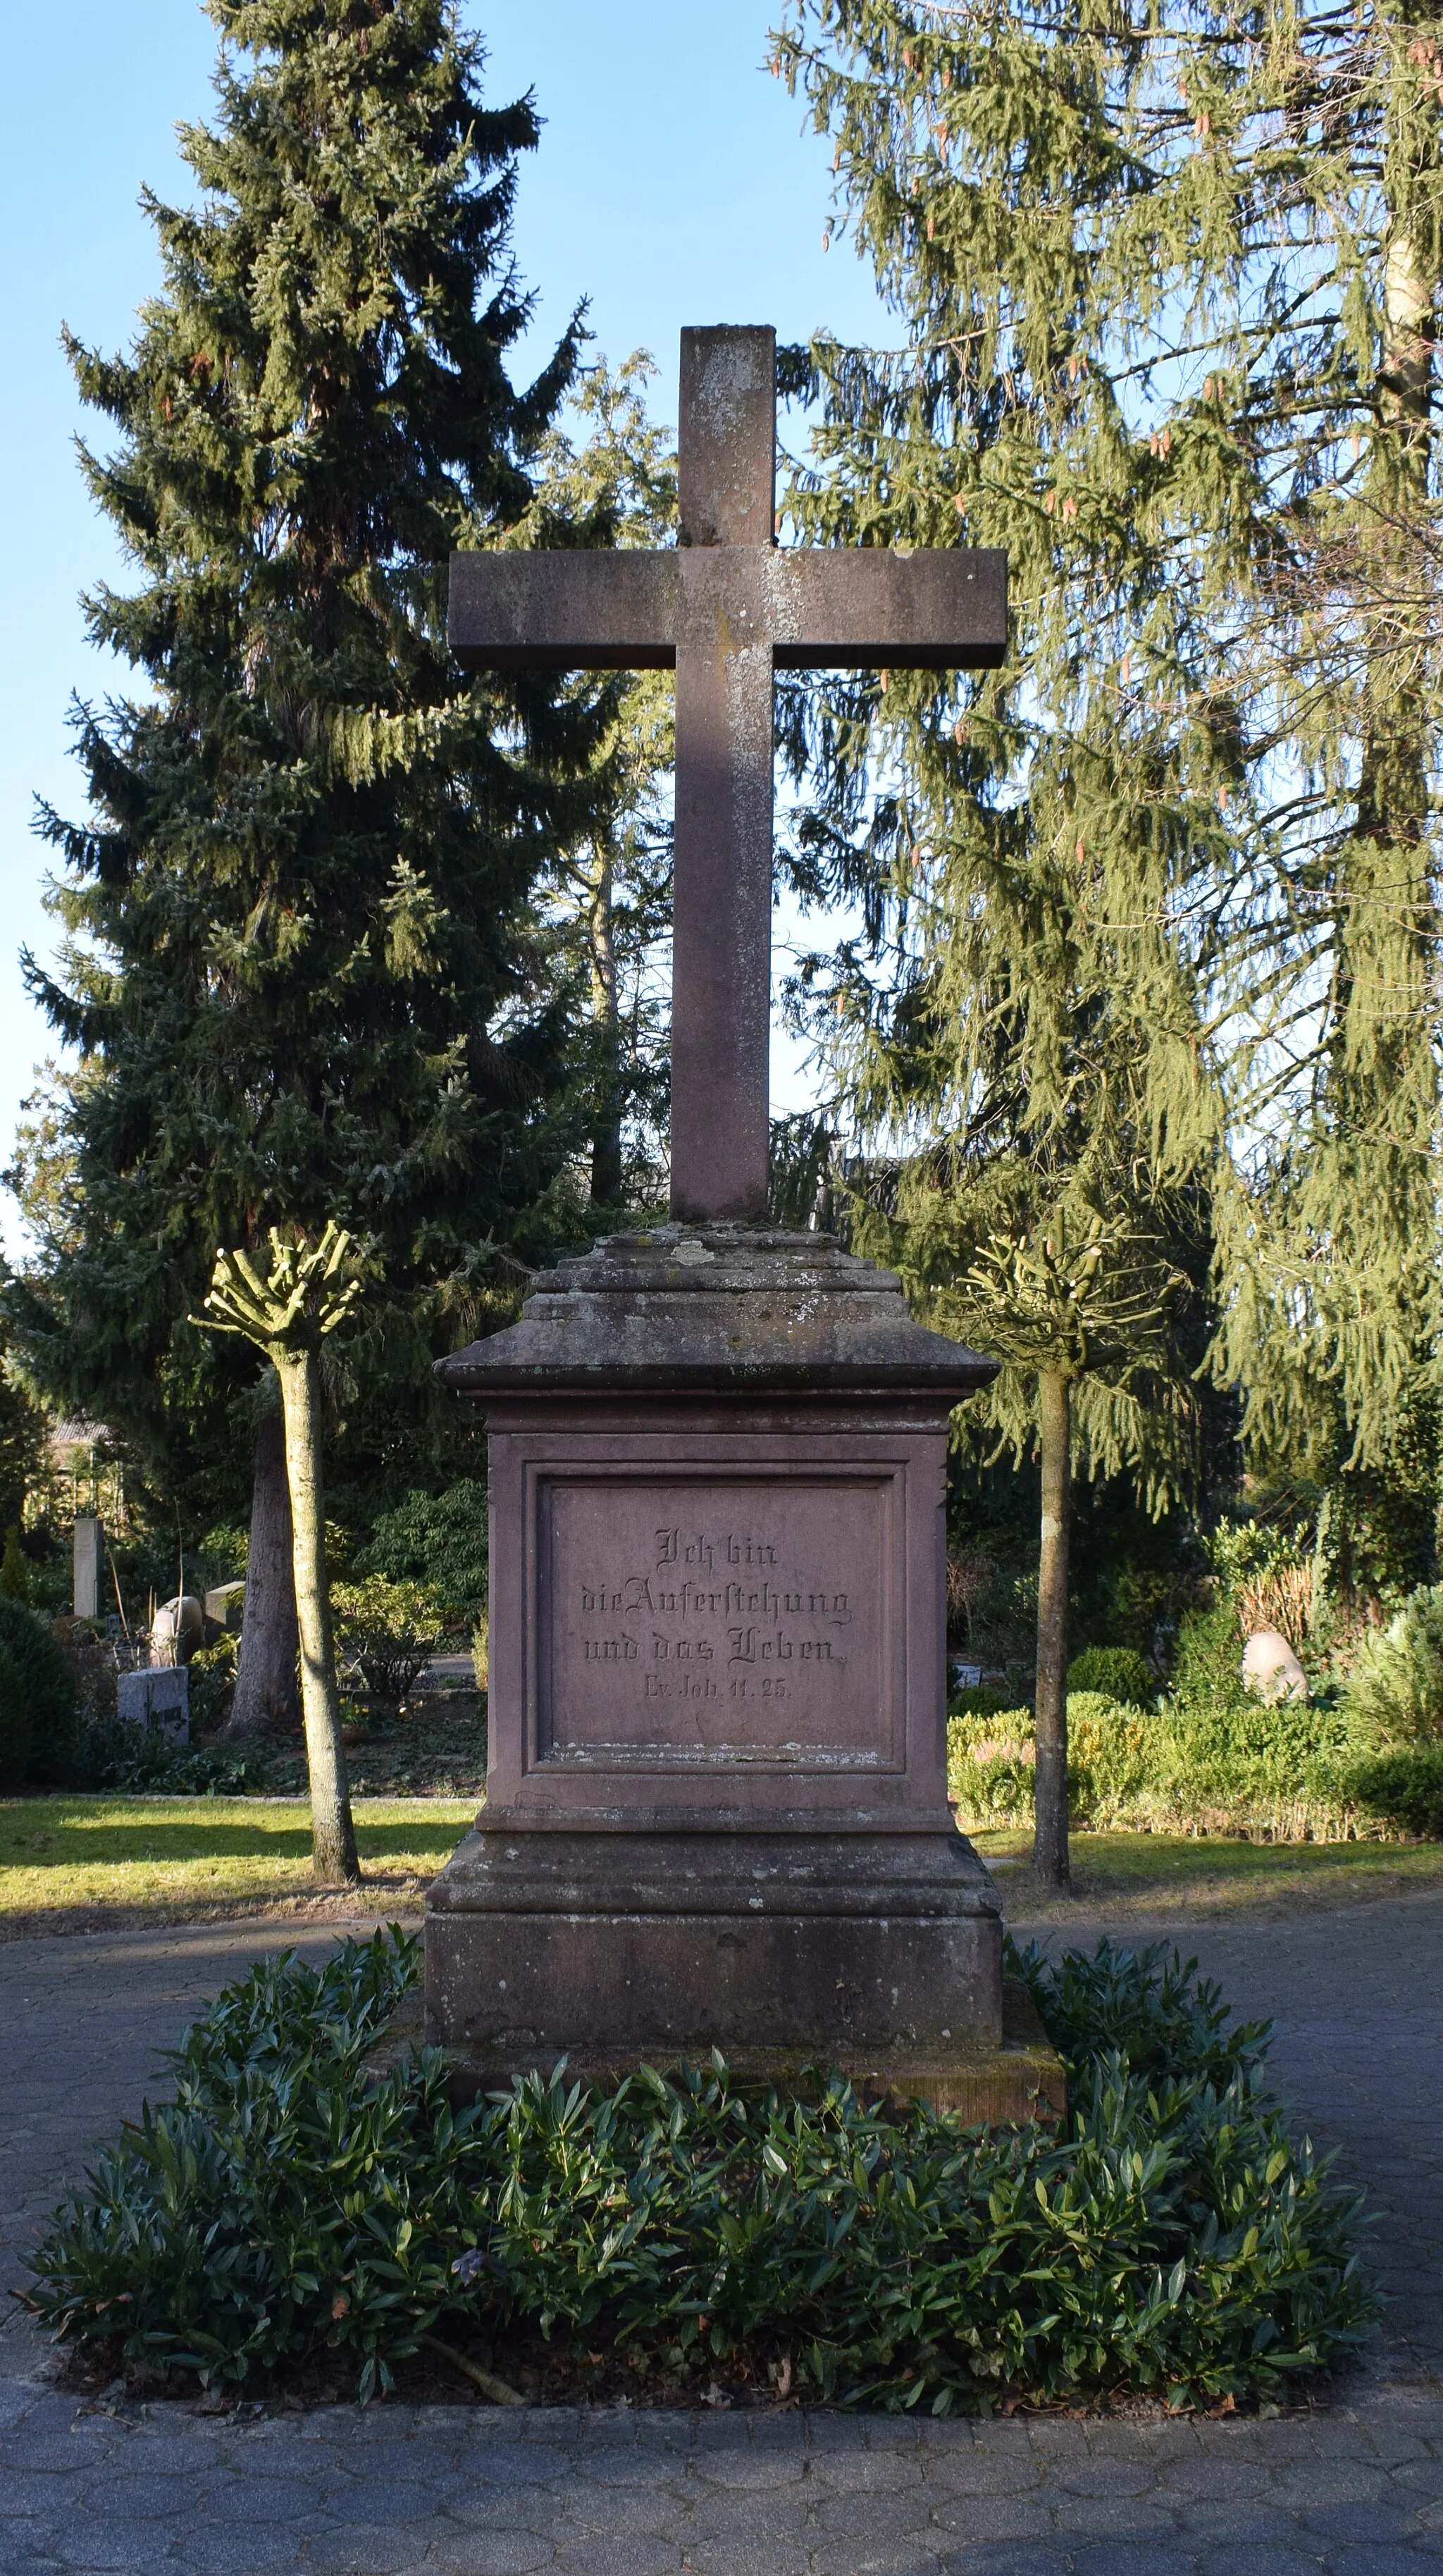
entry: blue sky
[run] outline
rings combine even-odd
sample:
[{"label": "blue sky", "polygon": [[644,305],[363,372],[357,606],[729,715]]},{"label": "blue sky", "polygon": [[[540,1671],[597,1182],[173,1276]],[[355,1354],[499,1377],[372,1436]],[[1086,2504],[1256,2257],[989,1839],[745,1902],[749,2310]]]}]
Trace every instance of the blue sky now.
[{"label": "blue sky", "polygon": [[[127,343],[137,306],[159,283],[151,236],[136,202],[143,183],[163,197],[184,192],[173,127],[208,112],[215,32],[193,0],[58,0],[13,14],[0,119],[0,210],[9,251],[3,292],[10,395],[0,414],[6,616],[0,647],[0,849],[4,894],[0,963],[0,1161],[7,1160],[18,1107],[54,1039],[23,993],[16,953],[25,941],[48,954],[57,934],[40,901],[47,855],[29,829],[37,794],[73,815],[80,804],[66,721],[71,695],[98,697],[123,685],[122,671],[86,645],[77,595],[88,582],[125,575],[81,482],[71,444],[82,419],[57,342],[61,322],[107,350]],[[585,296],[599,347],[612,359],[644,346],[658,359],[657,410],[672,417],[678,332],[684,323],[772,321],[783,338],[801,338],[823,323],[848,339],[881,336],[881,317],[867,276],[844,245],[822,252],[831,156],[764,65],[769,19],[765,0],[471,0],[464,13],[489,43],[488,95],[495,101],[532,88],[547,124],[522,178],[514,250],[538,301],[533,337],[537,356]],[[797,1099],[795,1057],[784,1044],[773,1050],[778,1102]]]}]

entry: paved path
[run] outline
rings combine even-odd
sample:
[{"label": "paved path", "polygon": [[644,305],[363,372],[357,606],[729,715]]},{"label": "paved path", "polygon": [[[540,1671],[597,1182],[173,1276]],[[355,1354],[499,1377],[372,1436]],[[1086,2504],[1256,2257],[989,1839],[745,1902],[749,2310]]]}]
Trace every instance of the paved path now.
[{"label": "paved path", "polygon": [[[1438,2246],[1443,2115],[1443,1898],[1426,1897],[1272,1924],[1191,1929],[1184,1937],[1242,2011],[1278,2015],[1277,2078],[1316,2135],[1336,2139],[1386,2211],[1375,2254],[1396,2296],[1386,2341],[1341,2405],[1301,2419],[1136,2424],[1017,2420],[977,2425],[791,2413],[770,2415],[387,2407],[246,2420],[200,2418],[182,2404],[89,2409],[44,2384],[42,2347],[18,2324],[0,2338],[0,2576],[154,2569],[190,2576],[528,2576],[962,2576],[1398,2576],[1443,2564],[1443,2317]],[[0,1954],[0,2047],[6,2119],[0,2142],[0,2224],[7,2265],[81,2155],[74,2144],[136,2106],[152,2064],[207,1994],[266,1945],[324,1949],[331,1927],[275,1936],[256,1924],[9,1944]]]},{"label": "paved path", "polygon": [[[315,1960],[328,1955],[343,1924],[248,1921],[48,1937],[0,1944],[0,2293],[20,2278],[19,2254],[56,2203],[63,2181],[83,2173],[86,2148],[136,2110],[146,2092],[165,2099],[165,2078],[157,2063],[216,1992],[263,1954],[293,1948]],[[8,2353],[17,2325],[12,2304],[0,2311],[0,2354]],[[369,1919],[353,1927],[368,1934],[374,1927]]]},{"label": "paved path", "polygon": [[1290,1918],[1191,1928],[1130,1926],[1116,1937],[1132,1948],[1155,1936],[1198,1956],[1240,2019],[1273,2018],[1277,2027],[1269,2063],[1274,2085],[1293,2105],[1318,2145],[1338,2146],[1342,2171],[1365,2185],[1382,2222],[1372,2233],[1369,2260],[1390,2296],[1386,2340],[1374,2368],[1443,2383],[1443,1896],[1433,1893],[1321,1913],[1299,1908]]}]

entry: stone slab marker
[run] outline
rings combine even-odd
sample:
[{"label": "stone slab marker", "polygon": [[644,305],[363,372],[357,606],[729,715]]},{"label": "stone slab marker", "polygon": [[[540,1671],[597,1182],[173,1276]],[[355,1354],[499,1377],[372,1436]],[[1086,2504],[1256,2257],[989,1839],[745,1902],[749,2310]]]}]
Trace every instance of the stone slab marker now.
[{"label": "stone slab marker", "polygon": [[102,1615],[104,1562],[104,1538],[102,1521],[95,1515],[78,1515],[73,1525],[73,1609],[77,1619],[96,1620]]},{"label": "stone slab marker", "polygon": [[1021,2113],[1041,2060],[1003,2047],[1000,1908],[988,1875],[953,1825],[945,1797],[945,1458],[949,1411],[994,1365],[912,1322],[895,1276],[843,1253],[831,1237],[766,1227],[774,669],[998,664],[1006,647],[1006,564],[1000,553],[780,549],[774,542],[775,344],[769,329],[716,329],[682,334],[679,547],[655,552],[479,554],[452,559],[451,643],[467,667],[675,667],[677,725],[671,1223],[610,1239],[537,1281],[518,1324],[442,1363],[443,1377],[487,1412],[491,1508],[490,1747],[487,1806],[427,1900],[427,2029],[476,2085],[567,2055],[596,2074],[720,2046],[740,2069],[779,2075],[821,2056],[861,2077],[989,2114]]}]

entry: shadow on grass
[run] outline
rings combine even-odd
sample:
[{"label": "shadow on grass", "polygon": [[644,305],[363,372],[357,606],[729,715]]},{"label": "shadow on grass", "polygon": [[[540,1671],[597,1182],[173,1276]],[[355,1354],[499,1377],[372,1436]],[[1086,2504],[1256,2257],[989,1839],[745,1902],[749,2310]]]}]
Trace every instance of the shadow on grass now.
[{"label": "shadow on grass", "polygon": [[[241,1820],[225,1813],[206,1815],[203,1803],[194,1816],[145,1817],[124,1822],[83,1810],[54,1810],[37,1819],[34,1806],[13,1819],[0,1811],[0,1870],[55,1871],[206,1861],[254,1860],[303,1865],[309,1862],[312,1835],[308,1816],[302,1812],[269,1822]],[[393,1821],[355,1820],[361,1860],[383,1865],[389,1861],[439,1869],[469,1828],[469,1814],[465,1819],[410,1817]]]}]

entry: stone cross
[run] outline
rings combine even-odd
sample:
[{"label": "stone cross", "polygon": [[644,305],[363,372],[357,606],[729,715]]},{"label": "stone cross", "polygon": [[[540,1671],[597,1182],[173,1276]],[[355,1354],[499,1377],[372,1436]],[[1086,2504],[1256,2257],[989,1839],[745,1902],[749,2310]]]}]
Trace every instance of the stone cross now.
[{"label": "stone cross", "polygon": [[770,328],[726,327],[682,331],[679,420],[679,544],[676,549],[465,553],[451,559],[450,643],[467,669],[675,668],[676,696],[671,1172],[671,1211],[677,1219],[755,1221],[766,1217],[769,1114],[770,929],[773,855],[773,673],[779,668],[996,667],[1004,656],[1007,628],[1006,557],[1001,551],[780,548],[775,541],[775,334]]}]

